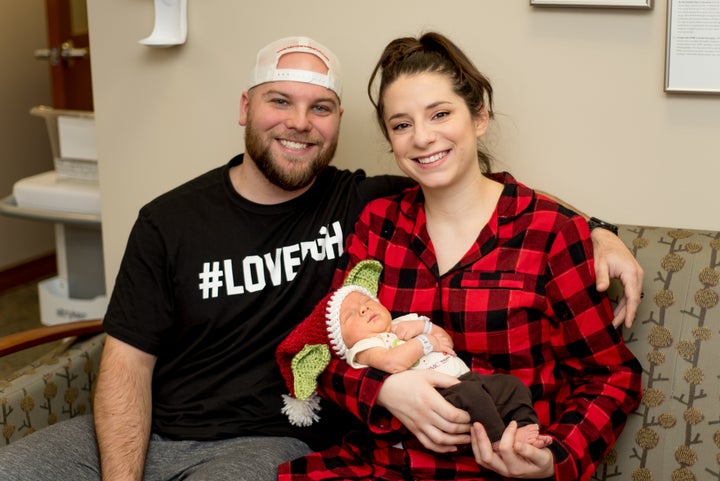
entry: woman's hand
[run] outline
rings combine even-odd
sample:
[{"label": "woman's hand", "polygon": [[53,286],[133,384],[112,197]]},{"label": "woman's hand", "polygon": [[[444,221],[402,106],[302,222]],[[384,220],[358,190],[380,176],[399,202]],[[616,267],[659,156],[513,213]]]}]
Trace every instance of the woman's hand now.
[{"label": "woman's hand", "polygon": [[378,396],[378,404],[386,408],[408,428],[426,448],[439,453],[457,452],[457,445],[470,443],[470,418],[467,412],[455,407],[442,397],[436,389],[448,387],[459,382],[455,377],[429,370],[409,370],[392,375],[385,380]]},{"label": "woman's hand", "polygon": [[477,422],[473,424],[471,432],[471,444],[475,459],[480,466],[493,471],[506,477],[528,479],[540,479],[549,477],[554,475],[554,460],[552,452],[547,448],[539,449],[528,443],[516,441],[517,423],[513,420],[505,430],[496,450],[493,450],[491,443],[483,426]]}]

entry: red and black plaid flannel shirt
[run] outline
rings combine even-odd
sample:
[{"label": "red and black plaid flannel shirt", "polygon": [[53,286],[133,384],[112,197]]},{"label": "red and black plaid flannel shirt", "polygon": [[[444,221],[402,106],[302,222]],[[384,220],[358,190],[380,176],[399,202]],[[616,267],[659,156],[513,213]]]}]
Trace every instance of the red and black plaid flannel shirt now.
[{"label": "red and black plaid flannel shirt", "polygon": [[[456,352],[478,373],[510,373],[520,378],[531,390],[543,431],[553,437],[556,480],[587,480],[623,428],[628,414],[636,408],[641,396],[641,367],[611,324],[613,314],[607,297],[596,291],[589,230],[584,219],[516,181],[508,174],[496,174],[495,179],[506,184],[496,210],[474,245],[454,268],[440,277],[427,230],[421,190],[414,187],[399,197],[374,201],[364,210],[348,243],[349,269],[362,259],[375,258],[384,265],[378,299],[396,315],[413,312],[430,317],[453,337]],[[411,440],[403,450],[392,447],[399,437],[384,438],[388,433],[411,438],[398,421],[374,404],[385,374],[371,369],[354,369],[335,359],[320,380],[321,394],[349,410],[368,424],[373,436],[364,436],[365,442],[348,441],[344,445],[280,466],[280,479],[503,479],[478,467],[471,454],[449,456],[433,454]],[[336,273],[334,287],[341,283],[346,271]]]}]

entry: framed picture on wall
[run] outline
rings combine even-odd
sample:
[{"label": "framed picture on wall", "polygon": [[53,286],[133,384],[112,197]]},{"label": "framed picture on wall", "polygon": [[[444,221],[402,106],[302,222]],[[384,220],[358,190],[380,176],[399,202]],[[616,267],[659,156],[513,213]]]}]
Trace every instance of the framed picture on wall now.
[{"label": "framed picture on wall", "polygon": [[667,15],[667,27],[665,91],[671,93],[711,93],[720,94],[720,0],[707,0],[692,2],[677,0],[669,0]]},{"label": "framed picture on wall", "polygon": [[622,8],[627,8],[652,9],[652,0],[530,0],[530,4],[534,6],[572,7],[599,7]]}]

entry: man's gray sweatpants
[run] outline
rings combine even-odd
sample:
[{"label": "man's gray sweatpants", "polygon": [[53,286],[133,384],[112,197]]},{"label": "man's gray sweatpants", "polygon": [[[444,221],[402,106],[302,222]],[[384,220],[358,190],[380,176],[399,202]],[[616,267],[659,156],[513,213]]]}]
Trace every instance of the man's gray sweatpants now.
[{"label": "man's gray sweatpants", "polygon": [[[225,480],[269,481],[277,479],[277,466],[284,462],[312,452],[305,443],[294,438],[282,437],[243,437],[214,441],[176,441],[153,435],[150,441],[143,481],[196,480],[220,481]],[[0,448],[0,481],[97,481],[101,479],[96,441],[92,416],[80,416],[40,430],[9,445]]]}]

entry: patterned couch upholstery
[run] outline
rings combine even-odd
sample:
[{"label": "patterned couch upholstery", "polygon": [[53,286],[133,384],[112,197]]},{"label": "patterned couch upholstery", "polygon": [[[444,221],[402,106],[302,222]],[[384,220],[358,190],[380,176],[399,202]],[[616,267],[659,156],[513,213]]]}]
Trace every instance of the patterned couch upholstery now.
[{"label": "patterned couch upholstery", "polygon": [[[644,396],[641,406],[630,418],[622,436],[594,475],[593,480],[640,481],[691,481],[720,480],[720,360],[716,351],[720,349],[720,232],[622,225],[619,234],[632,250],[645,270],[644,299],[633,327],[624,330],[623,336],[644,367]],[[3,435],[0,442],[8,443],[48,424],[90,411],[92,390],[97,373],[97,365],[104,338],[102,334],[75,344],[66,352],[10,381],[0,381],[0,427]],[[614,285],[611,294],[618,292],[618,285]]]},{"label": "patterned couch upholstery", "polygon": [[77,415],[91,412],[92,394],[98,371],[98,365],[104,341],[104,333],[88,337],[80,338],[65,348],[59,347],[59,352],[55,352],[20,370],[9,379],[0,380],[0,428],[2,432],[0,439],[0,446],[21,438],[43,427]]},{"label": "patterned couch upholstery", "polygon": [[620,226],[620,236],[633,251],[645,271],[644,296],[637,318],[632,328],[623,332],[624,339],[642,364],[644,395],[640,407],[629,419],[621,437],[594,475],[593,480],[642,481],[699,481],[720,480],[720,356],[720,310],[719,304],[720,280],[720,232],[632,226]]}]

